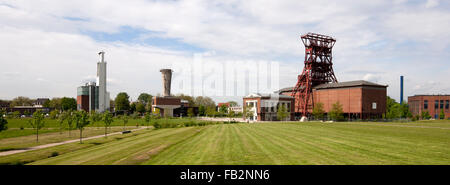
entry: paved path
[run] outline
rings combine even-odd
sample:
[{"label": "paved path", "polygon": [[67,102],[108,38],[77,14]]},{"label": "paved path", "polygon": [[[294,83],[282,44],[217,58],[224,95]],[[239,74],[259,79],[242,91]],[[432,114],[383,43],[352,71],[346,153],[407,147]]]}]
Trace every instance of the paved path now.
[{"label": "paved path", "polygon": [[[75,139],[73,140],[69,140],[56,143],[45,144],[27,148],[26,149],[14,150],[2,152],[0,152],[0,156],[4,156],[9,155],[30,151],[46,148],[60,145],[70,143],[79,142],[79,139]],[[92,137],[83,138],[83,141],[97,138],[104,137],[104,133],[103,135],[91,136]],[[115,132],[113,133],[108,134],[108,136],[120,134],[123,132]],[[141,127],[141,128],[130,130],[132,131],[136,131],[141,130],[146,128],[148,127]]]}]

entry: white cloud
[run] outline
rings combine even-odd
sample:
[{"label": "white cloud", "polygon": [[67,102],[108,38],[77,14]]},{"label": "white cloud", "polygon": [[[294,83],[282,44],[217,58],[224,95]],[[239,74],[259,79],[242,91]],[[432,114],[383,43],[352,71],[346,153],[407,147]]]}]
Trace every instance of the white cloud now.
[{"label": "white cloud", "polygon": [[431,8],[435,7],[439,5],[439,0],[427,0],[425,7],[427,8]]},{"label": "white cloud", "polygon": [[[446,66],[450,42],[450,15],[449,10],[433,8],[444,6],[445,2],[427,1],[426,6],[430,9],[423,9],[424,3],[417,5],[406,0],[341,1],[337,2],[324,0],[306,1],[289,0],[283,1],[212,1],[208,0],[156,1],[134,0],[125,2],[109,0],[50,1],[36,0],[31,1],[17,0],[0,0],[0,61],[6,71],[19,73],[0,73],[5,78],[14,80],[3,81],[0,85],[7,88],[0,93],[0,98],[11,98],[23,93],[29,96],[75,96],[76,86],[83,84],[84,77],[95,76],[98,50],[105,50],[108,64],[108,75],[112,96],[119,91],[130,91],[130,96],[136,96],[140,92],[160,93],[159,68],[168,67],[174,62],[192,62],[192,53],[169,50],[147,45],[116,42],[98,42],[81,33],[87,31],[114,33],[120,31],[119,27],[126,26],[159,32],[151,35],[142,35],[139,40],[150,36],[177,39],[188,44],[203,48],[207,51],[203,56],[223,60],[254,61],[280,61],[280,86],[293,86],[303,67],[304,48],[299,38],[300,34],[308,32],[317,32],[334,36],[337,40],[333,54],[334,69],[339,81],[366,79],[374,79],[381,83],[389,84],[389,94],[398,94],[397,82],[399,75],[404,75],[408,79],[414,79],[407,93],[414,94],[420,90],[411,88],[423,82],[417,79],[431,80],[448,74],[443,71],[435,70],[436,66]],[[49,80],[35,85],[30,81],[39,78]],[[449,82],[441,82],[442,88],[450,88]]]}]

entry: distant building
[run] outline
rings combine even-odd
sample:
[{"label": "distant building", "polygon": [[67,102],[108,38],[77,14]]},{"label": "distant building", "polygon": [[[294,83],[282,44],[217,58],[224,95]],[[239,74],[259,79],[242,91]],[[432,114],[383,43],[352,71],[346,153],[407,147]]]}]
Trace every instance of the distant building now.
[{"label": "distant building", "polygon": [[77,88],[77,110],[84,110],[88,112],[94,110],[97,112],[103,112],[110,109],[110,95],[106,88],[107,80],[107,76],[106,64],[107,64],[104,60],[104,56],[105,52],[102,51],[98,54],[101,55],[101,61],[97,63],[97,83],[93,82],[90,82],[84,85]]},{"label": "distant building", "polygon": [[278,120],[277,115],[279,106],[285,106],[287,109],[288,115],[285,120],[294,121],[294,104],[295,100],[292,96],[273,94],[267,94],[253,93],[243,98],[243,109],[246,109],[246,107],[250,107],[250,111],[254,114],[248,119],[251,121],[273,121]]},{"label": "distant building", "polygon": [[413,95],[415,96],[410,96],[408,97],[408,101],[409,109],[413,115],[414,116],[419,115],[419,116],[424,112],[428,111],[428,112],[432,118],[438,119],[440,114],[441,110],[444,110],[445,117],[446,119],[450,118],[450,95]]},{"label": "distant building", "polygon": [[[326,114],[332,109],[332,105],[338,102],[342,105],[344,116],[348,119],[372,119],[381,118],[386,112],[387,86],[361,80],[357,81],[353,81],[334,83],[321,84],[313,87],[313,100],[314,104],[321,102]],[[289,88],[285,88],[276,92],[280,94],[291,96],[293,95],[293,87]],[[313,106],[308,107],[308,112],[312,112]]]},{"label": "distant building", "polygon": [[236,113],[242,113],[243,112],[243,108],[239,106],[232,106],[234,107],[229,107],[228,110],[229,112],[230,110]]},{"label": "distant building", "polygon": [[87,83],[83,86],[78,87],[77,90],[77,110],[83,110],[87,112],[94,111],[98,111],[99,109],[99,87],[98,85],[97,87],[95,82],[89,82],[91,83]]},{"label": "distant building", "polygon": [[46,102],[51,100],[48,98],[37,98],[35,102],[33,104],[34,107],[43,107]]}]

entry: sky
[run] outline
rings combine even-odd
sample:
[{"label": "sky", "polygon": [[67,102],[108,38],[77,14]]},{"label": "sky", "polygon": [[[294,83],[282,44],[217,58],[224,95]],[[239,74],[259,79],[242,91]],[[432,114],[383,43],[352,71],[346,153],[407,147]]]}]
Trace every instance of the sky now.
[{"label": "sky", "polygon": [[[71,1],[49,0],[0,0],[0,99],[11,99],[18,96],[26,96],[31,98],[76,97],[76,88],[89,81],[95,80],[97,63],[100,59],[97,53],[104,50],[107,64],[108,90],[113,98],[120,92],[127,92],[132,100],[136,100],[139,94],[144,92],[155,95],[162,92],[160,68],[173,68],[176,83],[172,85],[172,92],[190,94],[196,96],[201,94],[193,92],[199,89],[206,91],[220,87],[234,87],[231,94],[217,93],[212,98],[218,102],[232,100],[242,103],[242,96],[253,91],[251,80],[229,86],[210,79],[214,76],[239,81],[239,70],[251,71],[253,66],[276,66],[267,70],[253,71],[261,76],[275,79],[277,83],[269,88],[256,90],[262,93],[278,88],[295,86],[304,65],[304,47],[299,36],[309,32],[324,34],[334,37],[337,41],[333,49],[333,67],[338,81],[364,80],[388,85],[388,95],[399,101],[399,80],[401,75],[405,76],[405,97],[417,94],[450,94],[449,68],[450,48],[450,2],[441,0],[384,0],[356,1],[344,0],[336,1],[316,0],[312,1],[286,0],[277,1],[255,0],[236,1],[196,0],[151,1],[147,0],[77,0]],[[180,75],[188,68],[195,68],[198,60],[204,65],[202,73],[189,71],[191,76]],[[207,85],[191,81],[179,82],[191,78],[212,83]],[[186,83],[190,83],[190,88],[186,88]]]}]

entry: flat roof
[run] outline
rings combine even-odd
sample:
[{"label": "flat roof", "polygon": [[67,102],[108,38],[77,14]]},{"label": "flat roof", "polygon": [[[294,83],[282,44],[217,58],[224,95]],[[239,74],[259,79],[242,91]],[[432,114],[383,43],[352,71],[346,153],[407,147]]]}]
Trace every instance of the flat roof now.
[{"label": "flat roof", "polygon": [[[383,85],[367,81],[362,80],[358,80],[356,81],[352,81],[333,83],[328,83],[315,86],[313,89],[318,89],[337,88],[350,87],[363,86],[382,87],[388,87],[387,85]],[[277,93],[290,92],[294,90],[294,87],[285,87],[287,88],[283,88],[278,91],[274,92]]]}]

